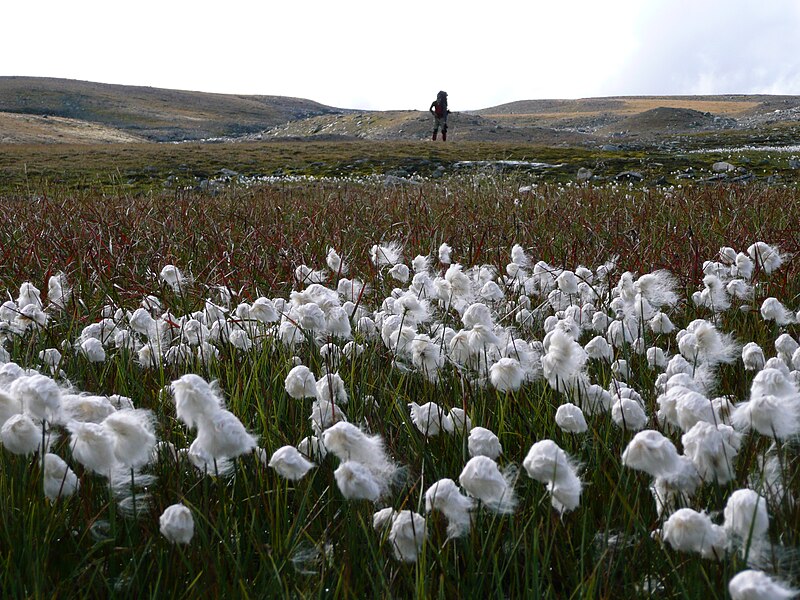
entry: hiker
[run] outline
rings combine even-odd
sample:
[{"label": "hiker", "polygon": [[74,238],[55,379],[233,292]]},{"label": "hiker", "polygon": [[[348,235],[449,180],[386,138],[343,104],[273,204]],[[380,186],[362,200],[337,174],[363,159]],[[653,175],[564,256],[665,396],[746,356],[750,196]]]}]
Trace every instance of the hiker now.
[{"label": "hiker", "polygon": [[447,93],[443,91],[439,91],[436,100],[431,104],[429,111],[435,116],[435,124],[432,137],[432,140],[436,140],[438,131],[441,125],[442,135],[442,140],[446,142],[447,136],[447,116],[450,112],[447,105]]}]

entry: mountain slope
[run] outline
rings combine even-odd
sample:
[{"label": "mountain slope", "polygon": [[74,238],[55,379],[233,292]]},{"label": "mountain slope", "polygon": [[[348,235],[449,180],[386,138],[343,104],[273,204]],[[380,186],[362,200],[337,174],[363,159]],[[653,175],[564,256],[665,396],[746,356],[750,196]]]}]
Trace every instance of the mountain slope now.
[{"label": "mountain slope", "polygon": [[22,77],[0,77],[0,112],[55,116],[85,121],[124,131],[136,137],[154,141],[194,140],[220,136],[239,135],[271,128],[281,123],[320,114],[339,113],[343,111],[308,100],[274,96],[245,96],[171,90],[143,87],[103,84],[61,79]]}]

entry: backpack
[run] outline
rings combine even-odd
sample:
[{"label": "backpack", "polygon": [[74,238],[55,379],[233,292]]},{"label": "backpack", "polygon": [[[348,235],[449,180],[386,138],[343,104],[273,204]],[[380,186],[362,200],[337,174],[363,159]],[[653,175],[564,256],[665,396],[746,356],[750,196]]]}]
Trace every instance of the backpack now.
[{"label": "backpack", "polygon": [[446,105],[441,100],[437,99],[435,103],[434,109],[434,113],[436,117],[440,118],[445,115],[446,109]]}]

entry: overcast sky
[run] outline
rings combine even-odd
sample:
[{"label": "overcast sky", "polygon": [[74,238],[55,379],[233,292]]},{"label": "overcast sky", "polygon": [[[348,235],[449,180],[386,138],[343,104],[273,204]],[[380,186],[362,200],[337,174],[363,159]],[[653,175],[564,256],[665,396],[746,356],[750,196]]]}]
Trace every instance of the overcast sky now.
[{"label": "overcast sky", "polygon": [[490,2],[345,0],[218,1],[188,0],[11,0],[0,6],[0,74],[57,77],[112,83],[228,93],[296,96],[343,108],[426,110],[440,88],[448,92],[452,110],[478,109],[516,100],[624,95],[753,93],[800,94],[800,0],[494,0]]}]

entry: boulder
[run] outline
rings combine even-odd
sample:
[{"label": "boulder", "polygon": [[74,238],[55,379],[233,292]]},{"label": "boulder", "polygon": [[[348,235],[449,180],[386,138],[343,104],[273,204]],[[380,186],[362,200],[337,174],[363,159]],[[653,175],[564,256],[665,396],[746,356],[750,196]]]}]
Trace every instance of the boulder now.
[{"label": "boulder", "polygon": [[577,181],[584,182],[590,180],[593,176],[593,171],[584,167],[578,169],[576,177]]},{"label": "boulder", "polygon": [[737,170],[735,166],[728,162],[722,161],[718,161],[720,162],[715,162],[712,166],[712,170],[716,173],[725,173]]},{"label": "boulder", "polygon": [[643,181],[644,177],[641,172],[633,171],[624,171],[616,175],[615,179],[618,181]]}]

